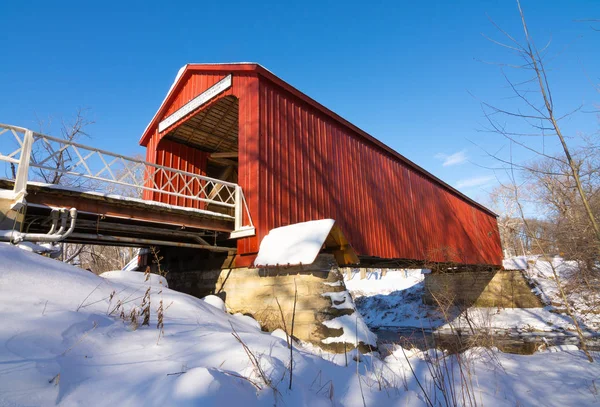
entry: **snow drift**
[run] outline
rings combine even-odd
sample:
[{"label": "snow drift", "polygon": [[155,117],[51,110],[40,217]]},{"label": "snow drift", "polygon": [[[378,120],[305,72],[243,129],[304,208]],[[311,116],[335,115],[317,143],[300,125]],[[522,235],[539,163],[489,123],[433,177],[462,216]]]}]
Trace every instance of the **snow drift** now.
[{"label": "snow drift", "polygon": [[[48,406],[52,405],[147,406],[237,405],[252,406],[363,406],[363,398],[367,406],[422,406],[426,403],[411,369],[417,373],[419,382],[430,386],[425,352],[409,351],[407,360],[398,346],[392,346],[386,359],[373,355],[358,355],[355,350],[346,355],[329,354],[304,344],[294,344],[293,387],[288,391],[290,354],[284,332],[262,333],[254,320],[242,315],[232,316],[224,312],[223,304],[213,297],[205,301],[167,289],[162,279],[156,276],[148,279],[142,273],[112,272],[101,276],[7,245],[0,246],[0,406]],[[474,359],[473,373],[477,375],[476,397],[484,405],[595,405],[598,397],[592,386],[600,375],[600,364],[587,362],[580,352],[571,348],[530,356],[496,354],[502,369],[488,361]],[[150,296],[151,312],[148,326],[135,327],[114,311],[119,303],[124,315],[140,305],[147,291]],[[159,337],[157,313],[161,300],[164,307],[164,336]],[[268,382],[264,381],[243,346],[253,354]],[[234,331],[243,342],[244,346],[232,335]]]}]

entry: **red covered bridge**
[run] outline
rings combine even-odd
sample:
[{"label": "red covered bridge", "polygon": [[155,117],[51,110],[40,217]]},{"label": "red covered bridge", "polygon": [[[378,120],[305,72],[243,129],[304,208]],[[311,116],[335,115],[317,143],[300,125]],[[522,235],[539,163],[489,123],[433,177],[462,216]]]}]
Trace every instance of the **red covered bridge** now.
[{"label": "red covered bridge", "polygon": [[[379,141],[255,63],[235,64],[188,64],[181,70],[167,96],[141,138],[140,145],[147,147],[146,160],[152,163],[240,184],[257,234],[237,239],[236,266],[250,265],[257,254],[261,240],[272,228],[300,222],[325,218],[334,218],[361,260],[385,259],[424,260],[469,264],[500,265],[502,257],[496,214],[472,200]],[[191,202],[182,197],[146,190],[143,198],[183,206],[205,207],[203,202]],[[156,179],[159,184],[167,181]]]}]

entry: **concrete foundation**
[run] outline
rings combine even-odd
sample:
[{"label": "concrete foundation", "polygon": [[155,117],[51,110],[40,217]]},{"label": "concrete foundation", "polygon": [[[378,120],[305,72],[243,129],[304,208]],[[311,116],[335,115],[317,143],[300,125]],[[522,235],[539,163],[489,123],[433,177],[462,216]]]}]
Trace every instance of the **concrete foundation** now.
[{"label": "concrete foundation", "polygon": [[320,254],[312,265],[283,267],[265,269],[247,268],[223,269],[204,271],[171,272],[166,276],[170,288],[199,297],[203,297],[210,294],[218,295],[224,300],[230,312],[249,315],[256,319],[267,332],[279,328],[290,332],[295,298],[297,292],[293,336],[301,340],[312,343],[332,352],[343,352],[354,347],[354,344],[324,344],[320,341],[327,337],[334,337],[342,335],[342,330],[330,329],[321,323],[342,315],[355,313],[356,309],[332,309],[332,299],[322,293],[346,291],[343,279],[333,255]]},{"label": "concrete foundation", "polygon": [[24,219],[24,215],[21,213],[12,209],[12,208],[15,203],[14,199],[8,199],[0,197],[0,229],[5,230],[13,230],[20,231],[22,223]]},{"label": "concrete foundation", "polygon": [[541,301],[532,291],[521,271],[515,270],[501,270],[486,272],[455,272],[442,273],[438,272],[425,275],[425,293],[423,299],[424,303],[432,305],[442,304],[462,304],[471,306],[486,307],[519,308],[534,308],[543,306]]}]

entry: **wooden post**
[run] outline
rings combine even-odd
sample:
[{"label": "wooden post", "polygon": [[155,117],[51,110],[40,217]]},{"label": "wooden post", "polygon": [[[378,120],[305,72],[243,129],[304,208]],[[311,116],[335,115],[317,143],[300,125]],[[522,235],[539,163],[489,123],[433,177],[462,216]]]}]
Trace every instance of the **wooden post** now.
[{"label": "wooden post", "polygon": [[32,150],[33,138],[33,132],[30,130],[26,130],[24,134],[21,150],[19,162],[15,179],[13,191],[16,200],[24,200],[26,193],[30,160]]}]

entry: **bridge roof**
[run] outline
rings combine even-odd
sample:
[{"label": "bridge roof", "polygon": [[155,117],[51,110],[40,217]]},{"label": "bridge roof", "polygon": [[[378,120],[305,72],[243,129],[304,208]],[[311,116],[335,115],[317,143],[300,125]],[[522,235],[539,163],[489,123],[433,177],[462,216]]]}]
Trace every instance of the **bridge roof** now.
[{"label": "bridge roof", "polygon": [[186,79],[194,72],[228,71],[232,73],[241,72],[265,72],[276,78],[272,73],[257,63],[251,62],[235,62],[231,63],[200,63],[202,64],[191,63],[187,64],[180,68],[167,94],[153,118],[144,131],[140,139],[139,144],[145,147],[149,141],[152,134],[156,129],[161,118],[169,107],[177,93],[185,84]]},{"label": "bridge roof", "polygon": [[498,215],[483,205],[468,197],[428,171],[413,162],[382,142],[318,102],[283,80],[261,65],[254,62],[235,62],[231,63],[188,63],[180,69],[173,83],[161,105],[151,121],[146,128],[138,144],[146,147],[153,133],[157,130],[158,124],[166,112],[181,88],[185,85],[187,79],[194,73],[210,72],[249,73],[253,73],[266,79],[310,105],[329,117],[363,137],[367,141],[377,146],[415,170],[429,178],[442,187],[450,191],[478,208],[491,215],[497,217]]}]

